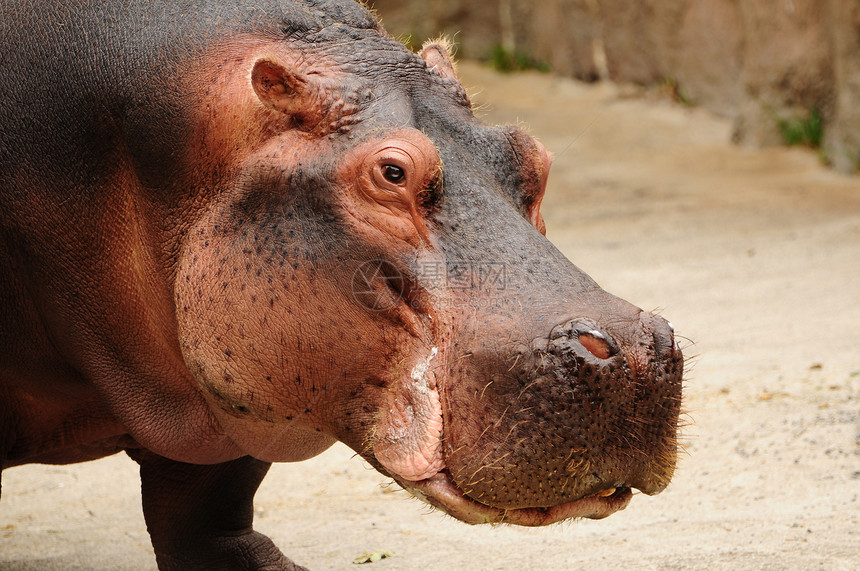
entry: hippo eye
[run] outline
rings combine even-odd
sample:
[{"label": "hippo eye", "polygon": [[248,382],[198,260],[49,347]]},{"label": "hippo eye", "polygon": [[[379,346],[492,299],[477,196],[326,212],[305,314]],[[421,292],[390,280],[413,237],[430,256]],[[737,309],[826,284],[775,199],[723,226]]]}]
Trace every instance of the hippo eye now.
[{"label": "hippo eye", "polygon": [[405,178],[405,171],[401,168],[395,165],[383,165],[383,175],[386,180],[394,184],[400,184]]}]

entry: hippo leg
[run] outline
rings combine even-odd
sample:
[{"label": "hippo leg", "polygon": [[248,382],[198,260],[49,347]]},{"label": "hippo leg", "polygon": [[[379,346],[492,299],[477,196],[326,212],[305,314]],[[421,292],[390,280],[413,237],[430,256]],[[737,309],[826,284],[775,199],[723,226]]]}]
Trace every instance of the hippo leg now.
[{"label": "hippo leg", "polygon": [[253,496],[271,464],[247,457],[216,465],[196,465],[172,461],[147,451],[129,450],[129,454],[140,466],[144,515],[160,570],[188,570],[192,569],[223,570],[271,570],[308,571],[286,558],[269,538],[253,530]]}]

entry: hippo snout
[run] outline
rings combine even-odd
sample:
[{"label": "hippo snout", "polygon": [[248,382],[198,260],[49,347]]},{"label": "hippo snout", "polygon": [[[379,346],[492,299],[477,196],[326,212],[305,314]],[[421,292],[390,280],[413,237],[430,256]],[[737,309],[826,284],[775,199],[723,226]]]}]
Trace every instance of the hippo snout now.
[{"label": "hippo snout", "polygon": [[[623,321],[613,324],[613,329],[617,330],[618,340],[604,328],[591,319],[583,318],[572,319],[552,329],[547,346],[547,350],[559,355],[576,355],[592,363],[600,363],[613,360],[625,360],[634,376],[641,371],[646,372],[651,367],[660,367],[676,359],[680,350],[675,339],[673,326],[662,317],[640,310],[635,320],[630,320],[629,325],[625,326]],[[544,340],[538,339],[534,342],[537,348]]]},{"label": "hippo snout", "polygon": [[[602,324],[591,318],[568,319],[520,349],[503,370],[482,367],[487,380],[474,399],[475,407],[487,411],[485,416],[496,419],[488,425],[450,411],[446,428],[447,466],[454,484],[472,501],[502,509],[547,508],[598,498],[616,502],[620,510],[633,487],[649,495],[663,491],[673,474],[676,457],[676,430],[680,404],[683,357],[674,340],[672,328],[663,318],[638,310],[627,317]],[[603,517],[606,513],[598,511],[585,517]],[[473,355],[479,361],[488,356]]]}]

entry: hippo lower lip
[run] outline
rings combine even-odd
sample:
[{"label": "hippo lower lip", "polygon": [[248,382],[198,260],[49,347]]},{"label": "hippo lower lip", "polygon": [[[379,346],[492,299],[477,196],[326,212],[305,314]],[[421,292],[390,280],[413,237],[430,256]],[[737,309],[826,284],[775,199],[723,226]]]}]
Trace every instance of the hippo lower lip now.
[{"label": "hippo lower lip", "polygon": [[[512,508],[495,507],[472,499],[457,486],[449,474],[438,445],[442,439],[441,430],[439,434],[424,434],[421,441],[425,444],[425,449],[438,451],[428,461],[424,474],[432,474],[428,477],[418,476],[418,479],[409,479],[408,472],[391,469],[416,466],[415,458],[425,458],[418,453],[407,462],[389,465],[386,471],[405,489],[420,499],[467,523],[473,524],[490,523],[505,523],[526,526],[542,526],[573,518],[601,519],[625,508],[632,498],[632,490],[626,486],[609,487],[574,500],[547,507],[534,507]],[[443,418],[439,415],[439,425],[443,424]],[[435,351],[427,362],[435,355]]]},{"label": "hippo lower lip", "polygon": [[430,478],[416,482],[397,480],[401,485],[417,497],[430,504],[467,523],[473,524],[492,523],[504,523],[525,526],[542,526],[573,518],[601,519],[626,508],[632,497],[632,490],[627,487],[618,487],[610,494],[606,495],[607,490],[577,500],[546,508],[523,508],[513,509],[495,508],[475,501],[465,496],[461,490],[455,486],[447,472],[442,471]]},{"label": "hippo lower lip", "polygon": [[[383,462],[387,472],[405,489],[420,499],[467,523],[473,524],[492,523],[504,523],[525,526],[542,526],[573,518],[601,519],[625,508],[632,498],[631,488],[622,486],[609,487],[574,500],[547,507],[534,507],[512,508],[495,507],[472,499],[458,487],[450,476],[441,453],[442,429],[437,433],[424,433],[419,439],[424,445],[421,450],[436,450],[431,459],[422,454],[406,456],[395,463],[389,461],[398,457],[385,454],[377,455],[377,461],[385,458],[388,462]],[[427,460],[421,465],[423,474],[412,480],[404,468],[413,468],[418,465],[417,459]],[[421,370],[413,376],[422,378],[430,361],[437,354],[433,351]],[[440,426],[445,423],[441,413],[437,419]],[[429,477],[422,476],[431,473]],[[416,475],[420,472],[412,471]]]}]

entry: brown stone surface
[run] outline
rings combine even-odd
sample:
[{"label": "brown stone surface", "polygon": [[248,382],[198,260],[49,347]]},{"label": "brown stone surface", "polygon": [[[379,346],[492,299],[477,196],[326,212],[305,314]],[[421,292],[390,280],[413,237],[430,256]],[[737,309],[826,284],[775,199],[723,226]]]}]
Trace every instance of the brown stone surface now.
[{"label": "brown stone surface", "polygon": [[680,26],[687,1],[671,2],[662,2],[658,0],[644,0],[633,2],[626,0],[598,0],[603,27],[603,40],[609,74],[612,79],[646,85],[659,82],[669,76],[670,54],[675,47],[675,32]]},{"label": "brown stone surface", "polygon": [[830,26],[832,31],[834,76],[835,86],[835,107],[825,141],[825,149],[829,158],[837,169],[844,172],[853,172],[860,169],[860,1],[849,2],[842,0],[830,0]]},{"label": "brown stone surface", "polygon": [[756,145],[770,145],[783,142],[778,127],[778,119],[803,118],[812,109],[819,109],[827,119],[832,116],[834,79],[825,3],[817,0],[794,0],[778,2],[760,0],[739,3],[745,41],[743,51],[743,93],[735,126],[735,135],[738,140]]},{"label": "brown stone surface", "polygon": [[413,48],[420,47],[425,41],[444,35],[454,39],[458,45],[460,57],[481,59],[487,57],[491,46],[502,43],[502,34],[499,13],[499,0],[490,0],[479,2],[464,2],[460,0],[434,0],[426,2],[395,0],[372,0],[369,4],[381,18],[384,26],[394,36],[408,42]]},{"label": "brown stone surface", "polygon": [[595,0],[550,0],[528,5],[531,12],[523,15],[518,36],[519,48],[531,54],[539,61],[546,62],[555,72],[587,81],[599,80],[600,71],[595,60],[594,41],[602,35],[600,31],[599,10]]},{"label": "brown stone surface", "polygon": [[688,3],[678,31],[677,49],[671,53],[669,73],[678,84],[683,94],[693,103],[702,105],[724,116],[732,117],[740,101],[742,92],[741,73],[743,60],[741,51],[744,41],[737,2],[722,0],[698,0]]}]

